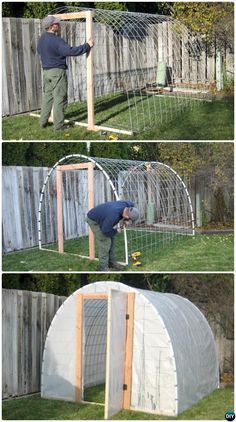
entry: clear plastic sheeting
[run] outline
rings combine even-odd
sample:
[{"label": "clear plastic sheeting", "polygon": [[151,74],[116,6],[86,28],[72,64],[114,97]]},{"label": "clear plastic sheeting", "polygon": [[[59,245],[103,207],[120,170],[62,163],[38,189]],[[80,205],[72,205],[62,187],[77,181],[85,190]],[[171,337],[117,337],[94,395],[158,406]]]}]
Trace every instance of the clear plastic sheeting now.
[{"label": "clear plastic sheeting", "polygon": [[[131,408],[163,415],[175,416],[191,406],[204,396],[209,394],[218,387],[218,368],[214,338],[207,321],[198,308],[186,299],[177,295],[152,292],[133,288],[118,282],[97,282],[83,287],[69,297],[56,314],[47,335],[43,359],[42,376],[42,397],[54,398],[75,401],[76,331],[76,311],[75,300],[77,293],[89,294],[96,293],[103,293],[108,294],[111,290],[119,290],[123,292],[135,292],[134,332],[132,370],[131,401]],[[89,345],[89,372],[83,369],[83,386],[105,381],[105,373],[101,368],[105,369],[106,355],[104,349],[107,321],[103,310],[97,326],[97,334],[101,333],[102,340],[96,333],[96,324],[91,331],[87,329],[86,340]],[[114,352],[114,346],[118,351],[123,342],[123,336],[118,331],[110,350]],[[118,308],[116,314],[117,321],[123,317],[124,310]],[[91,315],[94,309],[94,321],[96,321],[97,306],[91,306],[89,313]],[[97,360],[97,355],[102,351],[101,356]],[[91,381],[91,373],[100,375],[94,375]],[[114,384],[117,379],[113,378]],[[100,304],[101,309],[105,308]]]},{"label": "clear plastic sheeting", "polygon": [[[177,173],[169,166],[160,162],[151,162],[91,157],[78,154],[72,154],[62,158],[55,164],[46,177],[42,190],[39,207],[38,229],[39,233],[39,247],[43,248],[53,242],[57,242],[57,222],[55,178],[55,171],[60,165],[93,163],[94,205],[114,200],[131,200],[139,210],[139,217],[137,221],[123,230],[123,243],[120,239],[118,260],[125,263],[132,262],[132,257],[135,252],[140,251],[143,257],[151,256],[170,243],[185,236],[194,234],[194,216],[190,197],[186,185]],[[78,255],[88,256],[88,226],[86,222],[86,215],[88,211],[88,179],[86,170],[64,171],[62,187],[64,239],[79,239],[75,251]]]}]

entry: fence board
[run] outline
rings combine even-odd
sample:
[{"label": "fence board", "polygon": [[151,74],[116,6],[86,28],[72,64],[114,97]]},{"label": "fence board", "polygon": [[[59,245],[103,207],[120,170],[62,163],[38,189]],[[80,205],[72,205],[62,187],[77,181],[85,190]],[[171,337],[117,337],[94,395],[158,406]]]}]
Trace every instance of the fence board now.
[{"label": "fence board", "polygon": [[[4,253],[16,250],[32,247],[38,245],[38,209],[40,194],[44,181],[49,169],[47,168],[23,167],[10,167],[3,167],[3,251]],[[87,234],[88,227],[85,222],[86,215],[88,211],[87,176],[87,170],[82,170],[78,172],[70,171],[63,175],[63,189],[64,235],[65,239],[70,239]],[[53,175],[46,189],[44,204],[42,208],[42,233],[44,234],[43,243],[55,242],[57,240],[56,221],[56,198],[55,179]],[[94,171],[95,195],[95,205],[105,201],[106,192],[103,174],[99,171]]]},{"label": "fence board", "polygon": [[[23,167],[4,166],[2,173],[2,185],[3,199],[2,203],[3,237],[3,252],[6,253],[12,251],[33,247],[38,245],[38,208],[40,192],[49,168]],[[64,239],[71,239],[87,234],[88,228],[85,221],[88,208],[87,179],[87,171],[85,170],[66,172],[63,176],[63,211]],[[194,214],[196,210],[195,196],[199,193],[201,201],[205,208],[205,222],[209,221],[214,213],[217,202],[212,186],[212,180],[214,180],[214,172],[209,169],[209,173],[197,175],[186,181],[192,201]],[[56,208],[56,199],[55,178],[51,175],[49,184],[46,188],[45,199],[42,209],[42,240],[44,244],[57,241],[56,220],[57,211]],[[94,178],[95,206],[100,203],[115,199],[109,185],[100,171],[94,170]],[[233,182],[232,185],[223,187],[223,193],[225,204],[227,209],[225,217],[227,221],[228,215],[233,215]],[[145,199],[140,185],[138,194],[143,198],[143,210],[140,209],[140,214],[145,213]],[[133,182],[137,184],[139,180]]]},{"label": "fence board", "polygon": [[[170,23],[164,22],[152,28],[143,40],[130,39],[120,34],[114,35],[113,31],[97,21],[94,25],[94,37],[95,41],[94,54],[94,76],[95,96],[103,95],[110,92],[118,92],[124,88],[118,76],[123,72],[125,79],[126,89],[130,89],[137,85],[137,77],[134,70],[138,69],[142,74],[140,84],[149,83],[155,81],[157,61],[164,61],[171,66],[173,57],[177,54],[177,49],[182,56],[182,62],[180,55],[174,69],[180,70],[179,79],[191,80],[190,75],[191,60],[185,58],[187,38],[183,37],[182,49],[179,48],[179,42],[174,34]],[[37,43],[42,31],[40,19],[3,18],[3,102],[2,109],[3,115],[12,115],[35,110],[40,108],[42,95],[42,74],[40,62],[37,52]],[[78,57],[68,58],[68,102],[86,100],[86,55]],[[70,22],[61,23],[61,36],[71,45],[78,45],[84,43],[86,39],[85,32],[85,22]],[[198,65],[199,69],[195,69],[194,80],[205,80],[205,74],[213,83],[214,73],[214,56],[209,54],[207,61],[204,53]],[[158,31],[158,40],[152,38],[150,34],[157,34]],[[137,49],[137,45],[141,46],[141,50]],[[227,53],[227,57],[233,56]],[[180,69],[180,60],[182,68]]]},{"label": "fence board", "polygon": [[58,309],[65,299],[65,297],[60,297],[49,294],[35,292],[3,289],[2,292],[2,328],[3,326],[2,335],[2,349],[3,369],[2,374],[3,398],[18,396],[40,391],[41,368],[43,351],[46,335],[52,319]]}]

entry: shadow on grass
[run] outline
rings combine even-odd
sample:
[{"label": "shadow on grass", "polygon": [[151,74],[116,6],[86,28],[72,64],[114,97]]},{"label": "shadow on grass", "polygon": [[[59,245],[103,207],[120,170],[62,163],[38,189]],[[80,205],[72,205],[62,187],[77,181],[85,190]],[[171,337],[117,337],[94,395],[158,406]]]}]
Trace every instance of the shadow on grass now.
[{"label": "shadow on grass", "polygon": [[[135,134],[129,137],[129,140],[228,140],[234,140],[234,120],[233,103],[232,99],[224,99],[222,100],[216,100],[211,103],[202,103],[197,107],[180,112],[178,116],[174,119],[158,126]],[[4,117],[2,121],[2,131],[4,140],[42,140],[46,139],[75,140],[106,140],[101,133],[89,131],[85,128],[77,126],[70,128],[65,131],[55,131],[51,126],[44,129],[39,129],[39,122],[37,118],[31,117],[28,114],[8,117]],[[139,107],[138,113],[145,113],[145,117],[149,113],[150,106],[148,97],[144,99],[138,96],[130,101],[131,108],[128,107],[127,98],[123,93],[118,95],[102,97],[96,100],[95,108],[96,112],[96,120],[97,124],[101,124],[109,122],[109,126],[126,128],[124,127],[130,127],[130,112],[132,115],[135,111],[135,105]],[[66,112],[66,118],[82,121],[87,119],[86,102],[69,105]],[[127,140],[127,135],[119,135],[119,140]],[[171,108],[168,104],[166,118],[171,112]],[[150,126],[154,123],[154,119],[151,114]],[[139,127],[144,123],[140,117]],[[140,105],[145,103],[145,108]]]}]

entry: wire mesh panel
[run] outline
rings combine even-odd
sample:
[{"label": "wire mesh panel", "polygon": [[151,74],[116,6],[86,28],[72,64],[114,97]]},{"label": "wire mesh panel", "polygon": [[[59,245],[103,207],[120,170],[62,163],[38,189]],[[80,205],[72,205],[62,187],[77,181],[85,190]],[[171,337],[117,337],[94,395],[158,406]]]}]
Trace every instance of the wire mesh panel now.
[{"label": "wire mesh panel", "polygon": [[[195,34],[191,33],[183,24],[169,16],[118,11],[68,7],[62,7],[50,12],[59,14],[87,10],[94,10],[93,37],[95,42],[94,51],[93,80],[96,100],[95,105],[96,124],[104,125],[134,132],[141,132],[157,126],[174,118],[181,112],[197,105],[199,101],[211,99],[210,85],[213,75],[207,74],[205,58],[205,47]],[[87,76],[81,70],[75,71],[74,61],[78,59],[72,58],[69,62],[69,70],[73,70],[74,80],[73,87],[83,86]],[[80,20],[76,27],[77,31],[84,34],[85,22]],[[81,108],[80,112],[80,120],[86,120],[86,111]],[[83,89],[83,94],[73,96],[86,100],[86,90]],[[68,39],[68,31],[62,27],[63,33]]]},{"label": "wire mesh panel", "polygon": [[106,371],[106,355],[107,333],[107,299],[101,300],[90,300],[84,300],[84,321],[83,344],[83,386],[84,388],[105,383]]},{"label": "wire mesh panel", "polygon": [[[131,200],[139,211],[139,217],[137,221],[131,224],[117,236],[118,256],[119,260],[128,262],[133,253],[140,252],[146,257],[150,256],[174,240],[185,235],[194,235],[194,219],[190,196],[185,184],[176,172],[168,166],[162,163],[87,157],[79,154],[72,154],[61,159],[50,171],[45,181],[41,196],[39,210],[39,245],[41,249],[49,241],[53,243],[57,241],[57,222],[55,180],[55,170],[62,163],[85,163],[92,162],[94,166],[94,205],[114,200]],[[87,182],[88,176],[85,170],[78,170],[64,176],[63,183],[63,217],[64,239],[77,239],[74,249],[69,251],[84,256],[88,255],[88,227],[86,223],[86,215],[88,211],[88,187]]]}]

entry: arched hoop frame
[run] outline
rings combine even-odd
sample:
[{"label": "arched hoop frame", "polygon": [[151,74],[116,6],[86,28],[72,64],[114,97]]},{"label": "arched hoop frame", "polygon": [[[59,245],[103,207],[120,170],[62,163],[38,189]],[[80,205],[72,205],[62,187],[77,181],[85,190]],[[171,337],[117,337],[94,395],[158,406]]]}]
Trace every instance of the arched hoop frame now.
[{"label": "arched hoop frame", "polygon": [[[124,254],[121,260],[126,266],[139,249],[143,255],[157,252],[160,248],[176,239],[180,235],[195,235],[193,209],[187,187],[179,175],[168,165],[157,162],[147,162],[90,157],[85,155],[77,154],[71,154],[60,159],[50,170],[45,178],[40,197],[38,213],[38,226],[39,248],[50,250],[45,247],[42,238],[42,207],[45,200],[45,190],[53,174],[56,174],[57,222],[58,253],[64,253],[63,243],[64,233],[63,235],[62,173],[68,171],[87,170],[88,202],[88,210],[93,207],[95,194],[94,185],[94,171],[96,170],[104,176],[104,182],[109,188],[115,201],[123,199],[132,200],[139,209],[140,215],[138,221],[127,228],[123,228],[123,244]],[[89,231],[89,256],[82,254],[75,255],[96,260],[93,232]],[[95,201],[101,204],[101,198]]]},{"label": "arched hoop frame", "polygon": [[[87,102],[87,121],[74,121],[75,125],[86,127],[93,131],[110,131],[128,135],[144,131],[169,121],[187,109],[195,107],[201,101],[211,101],[211,94],[210,89],[213,75],[208,74],[205,68],[204,51],[202,42],[196,35],[192,33],[180,22],[169,16],[98,9],[87,9],[72,7],[62,7],[50,12],[64,21],[73,21],[85,27],[86,39],[95,38],[95,45],[86,58],[86,75],[73,70],[74,79],[73,84],[75,90],[82,89],[86,77],[86,89],[83,95]],[[113,111],[109,114],[109,106],[107,112],[109,116],[105,117],[99,115],[99,109],[105,107],[106,99],[97,106],[95,99],[109,94],[120,95],[117,101],[121,103],[122,107]],[[115,101],[110,98],[112,111]],[[76,68],[69,63],[69,70]],[[82,99],[80,93],[77,99]],[[74,91],[73,98],[77,97]]]}]

